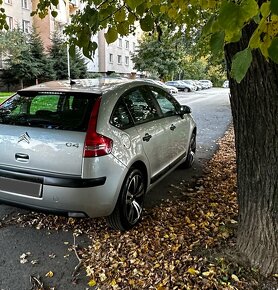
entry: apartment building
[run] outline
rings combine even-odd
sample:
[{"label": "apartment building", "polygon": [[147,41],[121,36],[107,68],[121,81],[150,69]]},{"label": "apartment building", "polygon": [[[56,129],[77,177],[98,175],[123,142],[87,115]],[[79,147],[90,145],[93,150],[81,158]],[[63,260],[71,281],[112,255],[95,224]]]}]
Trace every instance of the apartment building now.
[{"label": "apartment building", "polygon": [[32,10],[32,0],[3,0],[1,7],[5,9],[7,24],[8,24],[10,29],[13,29],[17,27],[22,28],[23,31],[27,33],[31,31],[30,30],[32,26],[32,18],[30,14]]},{"label": "apartment building", "polygon": [[[46,50],[47,51],[51,45],[51,39],[54,31],[62,31],[66,24],[70,23],[70,16],[75,13],[77,9],[82,9],[82,3],[78,0],[60,0],[57,6],[52,8],[59,12],[57,17],[53,18],[50,13],[43,19],[42,19],[37,16],[31,17],[30,15],[31,11],[35,10],[39,1],[40,0],[3,0],[2,7],[5,9],[7,17],[7,22],[10,28],[20,27],[27,33],[29,33],[33,26],[40,35]],[[101,73],[105,75],[108,75],[113,72],[121,75],[128,76],[135,75],[134,65],[132,61],[132,55],[136,48],[140,36],[140,32],[126,37],[121,37],[115,42],[109,45],[106,43],[104,35],[105,31],[100,31],[97,35],[93,36],[93,40],[99,45],[92,61],[88,59],[87,63],[88,71],[94,73]]]}]

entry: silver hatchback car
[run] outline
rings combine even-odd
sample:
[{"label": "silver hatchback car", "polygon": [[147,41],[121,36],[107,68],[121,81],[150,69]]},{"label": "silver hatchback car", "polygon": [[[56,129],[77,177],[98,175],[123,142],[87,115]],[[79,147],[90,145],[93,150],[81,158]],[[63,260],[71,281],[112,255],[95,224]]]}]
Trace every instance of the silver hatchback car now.
[{"label": "silver hatchback car", "polygon": [[121,79],[108,79],[104,78],[67,81],[54,81],[27,88],[19,91],[0,105],[0,202],[17,206],[74,217],[93,217],[106,216],[108,223],[112,228],[122,230],[130,229],[141,220],[145,193],[167,174],[181,164],[188,168],[192,165],[196,148],[196,124],[192,118],[190,107],[182,106],[161,86],[145,81]]}]

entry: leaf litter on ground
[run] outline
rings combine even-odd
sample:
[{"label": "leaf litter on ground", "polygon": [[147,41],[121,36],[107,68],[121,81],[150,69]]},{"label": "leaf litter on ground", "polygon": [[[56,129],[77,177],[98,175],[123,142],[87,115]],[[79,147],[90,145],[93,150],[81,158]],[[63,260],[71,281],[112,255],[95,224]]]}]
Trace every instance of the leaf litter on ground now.
[{"label": "leaf litter on ground", "polygon": [[[180,198],[163,202],[158,206],[145,210],[142,222],[135,228],[126,232],[114,231],[108,228],[103,218],[95,219],[77,219],[54,216],[35,213],[21,214],[9,221],[24,226],[30,226],[40,229],[72,231],[75,236],[84,234],[90,236],[91,244],[88,248],[76,249],[76,254],[88,276],[88,287],[95,289],[149,289],[164,290],[187,289],[260,289],[261,278],[257,272],[249,267],[248,263],[242,260],[236,251],[235,240],[238,208],[236,192],[236,167],[233,128],[230,128],[223,138],[218,141],[219,149],[207,165],[203,176],[197,179],[194,186],[190,187],[180,184],[177,188],[180,192]],[[78,283],[76,278],[73,283]]]}]

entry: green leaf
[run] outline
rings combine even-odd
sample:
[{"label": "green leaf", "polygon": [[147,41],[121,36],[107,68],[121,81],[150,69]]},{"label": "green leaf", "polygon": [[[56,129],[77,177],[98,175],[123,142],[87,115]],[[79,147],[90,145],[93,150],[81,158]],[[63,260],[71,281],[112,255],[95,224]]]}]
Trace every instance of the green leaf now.
[{"label": "green leaf", "polygon": [[112,43],[116,41],[118,37],[118,33],[116,29],[112,27],[109,27],[108,31],[105,34],[105,38],[108,44]]},{"label": "green leaf", "polygon": [[278,37],[275,37],[272,41],[270,47],[268,49],[268,53],[270,58],[276,63],[278,63]]},{"label": "green leaf", "polygon": [[52,18],[53,16],[54,18],[57,17],[58,14],[57,11],[51,11]]},{"label": "green leaf", "polygon": [[241,13],[245,20],[245,22],[249,20],[255,16],[259,13],[259,7],[256,0],[242,0],[241,4],[240,5],[241,9]]},{"label": "green leaf", "polygon": [[129,23],[127,21],[123,21],[125,22],[122,22],[118,24],[117,25],[117,30],[120,35],[128,35],[129,33]]},{"label": "green leaf", "polygon": [[145,14],[146,8],[147,8],[146,3],[143,3],[139,5],[136,7],[136,12],[141,16],[143,16],[144,12]]},{"label": "green leaf", "polygon": [[266,3],[263,3],[260,9],[261,13],[263,17],[267,17],[269,15],[270,11],[270,3],[268,2],[264,2]]},{"label": "green leaf", "polygon": [[246,74],[251,64],[252,60],[252,53],[250,48],[249,47],[244,50],[237,53],[234,57],[232,63],[231,74],[234,79],[235,79],[239,84]]},{"label": "green leaf", "polygon": [[59,0],[51,0],[51,2],[54,6],[58,6],[59,2]]},{"label": "green leaf", "polygon": [[232,2],[228,2],[224,1],[222,7],[221,7],[218,19],[219,25],[225,29],[225,30],[229,30],[234,28],[238,26],[238,20],[240,17],[240,10],[239,5],[236,4]]},{"label": "green leaf", "polygon": [[206,36],[207,35],[211,33],[213,24],[215,20],[214,16],[210,17],[206,24],[204,26],[202,30],[202,35]]},{"label": "green leaf", "polygon": [[144,0],[125,0],[125,2],[132,10],[136,10],[134,9],[145,1]]},{"label": "green leaf", "polygon": [[133,24],[135,22],[136,18],[134,14],[133,13],[129,13],[128,16],[128,20],[129,24]]},{"label": "green leaf", "polygon": [[242,0],[239,4],[232,2],[223,1],[223,3],[220,10],[219,17],[219,25],[228,31],[233,31],[234,29],[239,30],[241,30],[245,24],[249,21],[259,13],[259,8],[257,3],[256,0]]},{"label": "green leaf", "polygon": [[114,18],[115,16],[115,20],[118,22],[123,22],[125,20],[126,16],[125,10],[126,9],[122,8],[116,12]]},{"label": "green leaf", "polygon": [[212,35],[210,41],[211,50],[214,55],[216,55],[221,52],[223,51],[224,44],[225,32],[223,31],[219,31],[221,32],[217,32]]},{"label": "green leaf", "polygon": [[148,32],[148,31],[152,31],[154,27],[154,20],[148,13],[145,17],[140,20],[140,25],[142,30]]},{"label": "green leaf", "polygon": [[278,15],[278,1],[276,0],[271,0],[270,3],[270,8],[272,13]]}]

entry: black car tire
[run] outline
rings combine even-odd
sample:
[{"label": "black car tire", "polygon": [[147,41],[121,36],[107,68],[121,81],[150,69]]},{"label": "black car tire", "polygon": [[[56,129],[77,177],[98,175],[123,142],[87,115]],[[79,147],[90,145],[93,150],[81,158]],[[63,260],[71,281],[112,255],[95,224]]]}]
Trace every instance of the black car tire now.
[{"label": "black car tire", "polygon": [[107,222],[110,227],[114,229],[123,231],[128,230],[132,228],[139,223],[142,217],[143,206],[145,193],[146,189],[146,182],[144,176],[140,170],[136,168],[131,168],[124,181],[122,187],[119,197],[114,210],[111,215],[107,217]]},{"label": "black car tire", "polygon": [[192,133],[190,140],[190,142],[186,159],[184,163],[183,162],[183,167],[186,168],[191,168],[194,162],[194,158],[196,150],[196,134],[194,133]]}]

